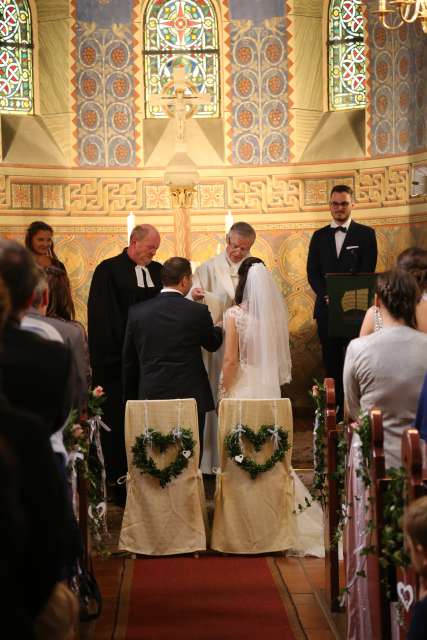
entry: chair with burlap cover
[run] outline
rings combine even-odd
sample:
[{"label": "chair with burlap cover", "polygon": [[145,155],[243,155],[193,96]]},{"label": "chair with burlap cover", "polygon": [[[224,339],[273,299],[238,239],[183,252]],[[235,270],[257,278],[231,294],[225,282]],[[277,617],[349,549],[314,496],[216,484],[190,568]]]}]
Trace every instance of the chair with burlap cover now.
[{"label": "chair with burlap cover", "polygon": [[[286,550],[294,544],[296,527],[295,522],[293,481],[290,474],[293,431],[292,411],[289,399],[267,400],[255,400],[225,399],[220,402],[218,440],[221,467],[217,471],[217,478],[211,547],[216,550],[229,553],[253,554]],[[281,459],[272,465],[267,463],[279,449],[278,428],[281,432],[287,432],[288,449]],[[247,434],[240,427],[249,428],[257,435],[264,424],[265,443],[257,443],[259,451],[255,450]],[[254,470],[253,463],[272,467],[264,472],[257,473],[254,479],[243,467],[248,461]],[[241,446],[237,454],[230,449],[230,434],[236,444],[236,437]],[[284,442],[280,439],[280,448]]]},{"label": "chair with burlap cover", "polygon": [[[194,399],[128,401],[126,406],[125,433],[128,467],[126,504],[119,541],[119,549],[146,555],[168,555],[206,550],[206,511],[202,476],[199,470],[199,449],[197,407]],[[176,477],[171,477],[165,484],[163,475],[163,487],[159,478],[146,472],[141,474],[135,452],[135,444],[140,454],[142,445],[144,455],[156,472],[180,462],[185,466]],[[163,446],[158,441],[166,436],[171,442]],[[188,446],[189,431],[194,445]]]}]

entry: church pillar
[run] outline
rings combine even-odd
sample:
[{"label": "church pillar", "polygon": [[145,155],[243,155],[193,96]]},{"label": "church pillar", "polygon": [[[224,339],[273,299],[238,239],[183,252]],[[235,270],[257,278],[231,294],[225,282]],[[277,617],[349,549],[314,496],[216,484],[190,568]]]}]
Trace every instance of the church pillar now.
[{"label": "church pillar", "polygon": [[175,211],[174,217],[175,237],[175,247],[176,255],[190,259],[191,257],[191,208],[195,191],[194,186],[171,186],[170,190],[173,204]]}]

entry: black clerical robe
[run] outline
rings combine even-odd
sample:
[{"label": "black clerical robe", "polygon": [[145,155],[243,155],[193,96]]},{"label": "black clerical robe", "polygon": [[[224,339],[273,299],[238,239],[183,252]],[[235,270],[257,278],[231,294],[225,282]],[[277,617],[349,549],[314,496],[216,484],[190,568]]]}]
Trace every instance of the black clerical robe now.
[{"label": "black clerical robe", "polygon": [[105,260],[96,267],[91,284],[88,302],[88,336],[90,356],[93,373],[93,384],[102,386],[108,398],[104,407],[105,421],[112,430],[111,434],[102,433],[108,480],[114,481],[126,472],[126,459],[124,441],[124,410],[122,386],[122,351],[129,309],[132,305],[146,301],[156,296],[161,289],[161,264],[153,260],[147,267],[153,286],[148,286],[147,277],[141,271],[139,287],[136,269],[137,265],[131,260],[125,248],[120,255]]}]

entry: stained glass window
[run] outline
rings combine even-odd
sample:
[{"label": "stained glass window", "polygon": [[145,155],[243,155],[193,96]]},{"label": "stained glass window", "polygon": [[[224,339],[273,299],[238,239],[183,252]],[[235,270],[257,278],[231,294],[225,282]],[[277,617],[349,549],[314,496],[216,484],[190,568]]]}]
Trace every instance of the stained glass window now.
[{"label": "stained glass window", "polygon": [[340,110],[366,106],[366,56],[364,40],[364,24],[362,10],[362,0],[331,0],[329,7],[329,35],[328,44],[329,66],[329,105],[331,110]]},{"label": "stained glass window", "polygon": [[27,0],[0,0],[0,112],[7,113],[33,113],[33,73],[32,69],[33,63],[31,17],[30,9]]},{"label": "stained glass window", "polygon": [[144,53],[146,117],[166,117],[161,105],[154,105],[149,103],[150,96],[158,94],[172,79],[174,66],[178,64],[184,65],[186,77],[196,90],[201,94],[207,94],[211,99],[209,104],[199,105],[194,113],[198,117],[214,117],[219,115],[219,52],[217,19],[214,7],[210,0],[150,0],[146,7],[144,25]]}]

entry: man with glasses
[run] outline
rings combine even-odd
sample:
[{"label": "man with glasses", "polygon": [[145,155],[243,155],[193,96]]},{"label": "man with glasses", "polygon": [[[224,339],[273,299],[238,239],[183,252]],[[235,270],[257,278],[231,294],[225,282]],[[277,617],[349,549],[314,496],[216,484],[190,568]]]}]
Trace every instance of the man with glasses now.
[{"label": "man with glasses", "polygon": [[[256,239],[256,233],[252,226],[245,222],[238,222],[232,225],[226,237],[226,244],[225,251],[201,264],[196,270],[193,279],[193,287],[189,295],[190,299],[207,304],[211,313],[214,323],[222,322],[224,312],[233,304],[235,292],[238,281],[238,270],[243,260],[250,255],[250,250]],[[211,473],[212,468],[218,465],[216,438],[217,434],[217,415],[211,410],[206,416],[204,457],[202,463],[202,470],[207,473]],[[222,348],[214,353],[205,352],[204,358],[216,404],[219,378],[222,366],[223,352]]]},{"label": "man with glasses", "polygon": [[377,256],[377,246],[375,232],[372,228],[358,223],[352,220],[353,194],[351,187],[344,185],[334,185],[330,197],[331,223],[315,232],[310,243],[307,264],[308,280],[316,295],[314,317],[317,321],[318,333],[322,348],[322,355],[327,377],[334,377],[336,388],[336,400],[339,407],[339,419],[343,416],[343,383],[342,379],[345,351],[350,339],[328,337],[328,300],[325,275],[329,273],[369,273],[375,271]]}]

